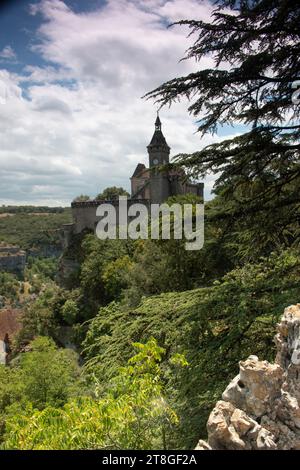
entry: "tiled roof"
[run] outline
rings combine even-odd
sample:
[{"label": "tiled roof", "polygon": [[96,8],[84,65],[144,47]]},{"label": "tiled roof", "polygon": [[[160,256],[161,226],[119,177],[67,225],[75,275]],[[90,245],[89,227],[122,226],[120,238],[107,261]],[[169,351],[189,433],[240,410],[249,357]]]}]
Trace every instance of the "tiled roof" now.
[{"label": "tiled roof", "polygon": [[136,177],[140,175],[141,172],[145,169],[146,169],[145,165],[142,163],[138,163],[132,176],[132,177]]},{"label": "tiled roof", "polygon": [[164,136],[161,130],[156,129],[150,142],[149,146],[155,145],[156,146],[161,145],[168,146]]}]

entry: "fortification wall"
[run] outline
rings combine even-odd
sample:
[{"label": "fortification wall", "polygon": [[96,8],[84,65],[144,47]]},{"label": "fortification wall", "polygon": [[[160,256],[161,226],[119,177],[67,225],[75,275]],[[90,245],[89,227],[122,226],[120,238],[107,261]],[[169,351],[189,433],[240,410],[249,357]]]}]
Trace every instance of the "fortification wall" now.
[{"label": "fortification wall", "polygon": [[[89,229],[95,231],[97,224],[101,219],[102,217],[97,216],[96,213],[97,207],[104,204],[109,204],[113,205],[116,211],[116,222],[118,226],[119,220],[119,204],[118,200],[112,201],[95,201],[91,201],[73,202],[71,205],[74,224],[71,230],[76,234],[81,233],[85,229]],[[144,199],[127,199],[127,209],[134,204],[142,204],[149,208],[149,201]]]}]

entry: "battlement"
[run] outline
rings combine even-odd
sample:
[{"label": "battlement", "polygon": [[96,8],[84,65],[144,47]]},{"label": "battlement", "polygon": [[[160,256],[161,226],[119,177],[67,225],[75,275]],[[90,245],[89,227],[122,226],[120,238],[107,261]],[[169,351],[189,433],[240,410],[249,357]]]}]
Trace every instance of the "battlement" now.
[{"label": "battlement", "polygon": [[[108,200],[94,199],[96,200],[80,201],[74,201],[70,204],[72,208],[93,207],[98,207],[99,205],[106,204],[110,204],[116,207],[118,207],[119,203],[119,199]],[[130,197],[127,201],[128,204],[132,204],[138,202],[142,204],[145,203],[149,204],[147,199],[130,199]],[[70,224],[66,224],[64,225],[68,225]]]}]

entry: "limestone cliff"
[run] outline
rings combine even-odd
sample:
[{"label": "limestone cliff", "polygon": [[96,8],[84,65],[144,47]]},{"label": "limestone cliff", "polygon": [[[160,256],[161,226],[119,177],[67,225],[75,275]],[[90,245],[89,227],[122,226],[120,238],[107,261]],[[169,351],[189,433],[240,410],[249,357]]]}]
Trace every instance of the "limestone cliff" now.
[{"label": "limestone cliff", "polygon": [[208,442],[199,441],[196,450],[213,449],[218,450],[222,449],[237,450],[300,449],[300,308],[300,304],[286,308],[283,316],[277,327],[278,334],[274,337],[278,349],[274,365],[266,361],[261,361],[255,356],[250,356],[247,360],[239,362],[240,372],[232,381],[222,395],[222,400],[218,402],[209,417],[207,424]]}]

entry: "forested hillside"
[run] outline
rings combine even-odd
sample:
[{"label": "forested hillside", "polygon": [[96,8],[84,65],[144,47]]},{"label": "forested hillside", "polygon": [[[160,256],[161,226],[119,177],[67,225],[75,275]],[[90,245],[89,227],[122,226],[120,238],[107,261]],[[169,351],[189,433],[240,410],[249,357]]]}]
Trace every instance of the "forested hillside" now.
[{"label": "forested hillside", "polygon": [[19,246],[23,249],[28,249],[40,251],[48,245],[57,246],[60,244],[59,238],[57,230],[61,228],[62,224],[71,222],[71,213],[70,208],[37,207],[33,206],[2,206],[0,209],[0,240],[10,244],[15,244]]},{"label": "forested hillside", "polygon": [[[254,353],[264,359],[273,360],[275,351],[273,340],[276,323],[284,308],[300,301],[300,267],[299,216],[300,212],[299,107],[291,99],[291,83],[300,74],[298,58],[300,9],[291,1],[260,0],[240,2],[230,0],[218,2],[213,24],[194,20],[179,22],[190,29],[195,44],[187,52],[187,57],[198,60],[211,56],[215,59],[215,68],[200,70],[186,77],[175,78],[146,95],[164,106],[187,96],[190,100],[190,112],[199,122],[199,132],[216,132],[221,124],[245,124],[248,131],[232,139],[206,147],[191,155],[179,154],[170,167],[183,167],[193,177],[215,174],[214,198],[205,204],[205,243],[201,251],[185,251],[184,240],[98,240],[94,234],[85,232],[75,236],[57,264],[55,260],[35,259],[28,264],[24,282],[4,275],[1,293],[7,306],[21,307],[21,326],[11,345],[9,366],[0,366],[0,440],[2,449],[193,449],[200,437],[206,437],[206,419],[227,384],[237,373],[239,361]],[[17,215],[4,219],[1,231],[12,241],[17,241]],[[22,243],[31,245],[43,224],[35,226],[31,215],[23,216],[31,226],[30,235],[23,234]],[[59,217],[66,221],[65,213],[42,216],[53,229]],[[63,266],[72,261],[74,269],[65,276]],[[186,199],[179,197],[166,202],[184,204]]]}]

